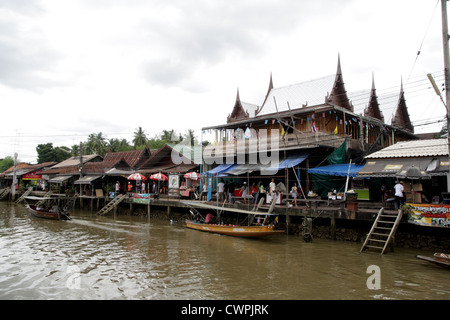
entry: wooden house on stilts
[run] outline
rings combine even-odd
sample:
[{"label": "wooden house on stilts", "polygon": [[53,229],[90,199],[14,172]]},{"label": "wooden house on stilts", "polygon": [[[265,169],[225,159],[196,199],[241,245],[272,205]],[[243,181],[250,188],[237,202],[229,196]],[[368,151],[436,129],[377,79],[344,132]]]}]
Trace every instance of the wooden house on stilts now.
[{"label": "wooden house on stilts", "polygon": [[[351,93],[347,91],[341,67],[340,57],[338,60],[336,74],[296,84],[276,88],[271,74],[267,92],[261,104],[252,104],[241,101],[239,89],[235,102],[225,124],[202,128],[204,133],[212,135],[213,143],[203,149],[204,172],[231,177],[252,178],[254,182],[269,181],[273,178],[289,185],[299,181],[306,193],[315,186],[309,173],[310,169],[331,164],[328,156],[345,143],[345,158],[341,162],[351,162],[356,165],[362,165],[366,155],[397,142],[418,139],[410,120],[402,85],[399,93],[391,123],[386,123],[382,110],[383,106],[379,101],[376,93],[375,82],[372,76],[372,86],[369,90]],[[357,115],[355,109],[364,111]]]}]

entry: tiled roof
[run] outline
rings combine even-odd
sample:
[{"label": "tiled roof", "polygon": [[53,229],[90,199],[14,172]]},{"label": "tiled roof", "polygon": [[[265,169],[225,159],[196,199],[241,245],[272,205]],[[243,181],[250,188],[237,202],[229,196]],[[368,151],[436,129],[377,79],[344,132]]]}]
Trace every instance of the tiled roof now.
[{"label": "tiled roof", "polygon": [[366,159],[383,158],[394,158],[417,157],[447,156],[448,156],[448,144],[447,139],[431,139],[427,140],[418,140],[403,142],[399,142],[367,156]]},{"label": "tiled roof", "polygon": [[105,163],[110,163],[111,167],[120,160],[124,160],[128,163],[131,168],[136,168],[140,167],[143,163],[147,161],[156,150],[149,150],[146,146],[146,148],[138,150],[125,151],[121,152],[108,152],[104,160]]}]

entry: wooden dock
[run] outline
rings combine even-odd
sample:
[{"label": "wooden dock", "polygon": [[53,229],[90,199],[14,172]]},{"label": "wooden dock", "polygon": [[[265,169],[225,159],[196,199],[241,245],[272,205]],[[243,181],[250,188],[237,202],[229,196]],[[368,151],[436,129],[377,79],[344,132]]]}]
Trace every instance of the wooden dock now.
[{"label": "wooden dock", "polygon": [[[285,217],[288,222],[290,218],[301,217],[334,219],[360,220],[373,222],[382,206],[381,203],[359,202],[356,211],[353,205],[347,208],[346,203],[341,201],[317,200],[298,200],[298,206],[289,206],[284,203],[275,205],[273,212]],[[184,203],[187,199],[176,198],[165,195],[160,195],[157,197],[152,197],[148,203],[138,203],[134,202],[132,194],[124,194],[117,206],[123,207],[128,206],[128,213],[131,215],[136,208],[144,208],[150,216],[151,210],[167,211],[169,219],[173,211],[190,207]],[[109,210],[103,210],[106,206],[113,207],[109,204],[115,199],[108,197],[102,197],[79,195],[52,194],[51,196],[56,199],[59,205],[64,206],[70,203],[71,208],[76,207],[85,210],[89,210],[99,212],[103,215],[112,212]],[[228,203],[222,204],[228,207],[251,210],[255,204],[238,202],[232,204]],[[31,192],[31,196],[40,197],[47,196],[42,192]],[[397,211],[385,209],[384,212],[389,213],[397,213]],[[270,204],[263,204],[261,209],[268,208]],[[217,201],[210,201],[209,204],[216,205]]]}]

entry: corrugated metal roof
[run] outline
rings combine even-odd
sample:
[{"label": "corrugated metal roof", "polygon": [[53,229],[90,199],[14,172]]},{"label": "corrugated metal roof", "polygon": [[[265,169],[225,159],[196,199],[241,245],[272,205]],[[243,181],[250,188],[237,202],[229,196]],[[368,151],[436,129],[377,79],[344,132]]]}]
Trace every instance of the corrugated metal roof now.
[{"label": "corrugated metal roof", "polygon": [[[80,159],[77,155],[77,157],[72,157],[65,160],[51,167],[52,169],[66,167],[77,165],[79,165],[80,161]],[[93,155],[83,155],[82,158],[83,163],[90,161],[96,157],[100,157],[99,155],[95,154]]]},{"label": "corrugated metal roof", "polygon": [[418,140],[402,142],[399,142],[393,145],[371,154],[366,157],[367,159],[384,158],[394,158],[417,157],[446,156],[449,154],[448,149],[448,144],[447,139],[430,139],[426,140]]},{"label": "corrugated metal roof", "polygon": [[[300,83],[278,88],[271,89],[261,110],[258,114],[258,116],[272,114],[279,112],[289,111],[288,102],[291,110],[301,108],[305,105],[312,106],[322,104],[324,104],[326,96],[332,91],[336,75],[331,75],[322,78]],[[274,96],[277,104],[275,106]]]}]

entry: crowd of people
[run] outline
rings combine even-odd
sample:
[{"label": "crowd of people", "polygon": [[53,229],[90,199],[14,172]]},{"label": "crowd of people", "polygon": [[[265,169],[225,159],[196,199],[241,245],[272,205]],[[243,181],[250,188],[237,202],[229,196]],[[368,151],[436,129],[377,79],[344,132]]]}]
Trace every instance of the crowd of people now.
[{"label": "crowd of people", "polygon": [[[282,181],[276,184],[274,179],[272,178],[269,184],[264,185],[262,181],[252,183],[250,187],[245,181],[241,183],[236,183],[231,180],[225,182],[222,178],[217,185],[217,200],[220,202],[225,202],[232,203],[237,199],[242,199],[243,203],[248,203],[248,202],[256,204],[262,197],[266,198],[268,194],[272,198],[277,197],[281,194],[285,194],[287,190]],[[298,188],[296,183],[294,183],[289,193],[293,199],[291,204],[297,206]],[[207,200],[207,187],[205,183],[202,189],[201,200]],[[240,192],[235,192],[237,190]]]}]

